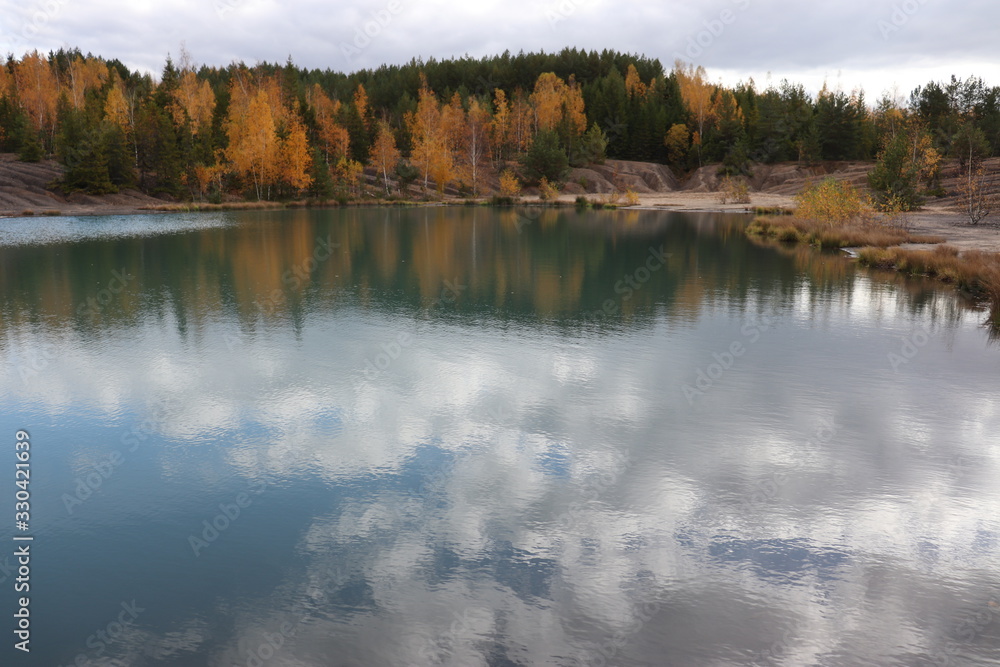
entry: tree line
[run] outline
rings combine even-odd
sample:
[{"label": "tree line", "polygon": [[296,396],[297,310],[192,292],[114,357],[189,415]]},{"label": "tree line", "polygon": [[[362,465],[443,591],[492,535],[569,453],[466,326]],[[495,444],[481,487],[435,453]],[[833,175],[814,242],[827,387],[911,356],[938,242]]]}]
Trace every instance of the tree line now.
[{"label": "tree line", "polygon": [[1000,89],[975,78],[927,83],[903,99],[885,95],[870,105],[863,92],[823,89],[813,96],[800,84],[787,81],[761,89],[752,80],[729,87],[710,81],[702,68],[678,62],[668,72],[658,60],[620,52],[566,49],[555,54],[537,53],[409,62],[350,74],[278,64],[195,66],[184,51],[176,64],[169,56],[158,79],[120,63],[74,50],[10,56],[0,70],[0,149],[28,161],[53,156],[67,167],[62,188],[101,194],[132,186],[154,195],[211,200],[235,194],[265,200],[306,196],[324,198],[358,191],[365,169],[377,174],[388,193],[395,182],[484,194],[500,175],[502,182],[560,181],[568,168],[612,158],[665,163],[682,174],[707,164],[721,163],[720,170],[731,175],[749,174],[756,162],[878,159],[871,185],[886,203],[912,202],[939,189],[941,160],[954,156],[967,168],[1000,149]]}]

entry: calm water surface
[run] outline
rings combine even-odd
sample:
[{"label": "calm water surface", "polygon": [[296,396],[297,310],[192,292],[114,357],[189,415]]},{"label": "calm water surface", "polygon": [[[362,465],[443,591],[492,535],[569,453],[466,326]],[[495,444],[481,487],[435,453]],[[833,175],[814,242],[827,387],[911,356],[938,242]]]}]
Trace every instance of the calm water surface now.
[{"label": "calm water surface", "polygon": [[[0,433],[7,444],[0,510],[7,544],[0,552],[0,606],[7,618],[2,665],[202,666],[587,665],[1000,665],[1000,349],[976,312],[949,291],[862,271],[838,256],[753,245],[741,235],[744,218],[655,212],[499,212],[477,208],[310,211],[0,221]],[[14,442],[18,428],[31,437],[31,655],[13,650]]]}]

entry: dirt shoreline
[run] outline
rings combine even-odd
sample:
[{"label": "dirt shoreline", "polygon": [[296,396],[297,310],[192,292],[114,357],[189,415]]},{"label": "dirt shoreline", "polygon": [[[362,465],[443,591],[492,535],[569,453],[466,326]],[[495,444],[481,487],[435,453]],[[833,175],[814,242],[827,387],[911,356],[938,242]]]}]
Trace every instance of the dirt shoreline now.
[{"label": "dirt shoreline", "polygon": [[[963,250],[980,250],[1000,252],[1000,225],[988,222],[975,226],[969,225],[967,219],[947,207],[930,205],[906,216],[912,231],[917,234],[944,236],[948,244]],[[770,193],[753,193],[751,204],[720,204],[717,193],[676,191],[671,193],[639,194],[639,205],[632,207],[621,207],[621,210],[661,210],[665,211],[747,213],[756,207],[792,209],[795,201],[792,196]],[[118,203],[101,204],[97,203],[73,204],[60,203],[49,208],[33,209],[34,216],[24,216],[22,211],[0,210],[0,218],[40,217],[58,212],[60,216],[145,215],[162,213],[145,207],[122,205]],[[576,200],[574,195],[563,195],[559,199],[560,203],[571,204]],[[528,197],[523,200],[526,204],[539,203],[536,197]],[[445,200],[445,204],[456,204],[465,200]],[[588,195],[588,199],[598,201],[602,196]],[[903,247],[923,248],[922,244]],[[284,208],[281,204],[275,204],[274,209]]]}]

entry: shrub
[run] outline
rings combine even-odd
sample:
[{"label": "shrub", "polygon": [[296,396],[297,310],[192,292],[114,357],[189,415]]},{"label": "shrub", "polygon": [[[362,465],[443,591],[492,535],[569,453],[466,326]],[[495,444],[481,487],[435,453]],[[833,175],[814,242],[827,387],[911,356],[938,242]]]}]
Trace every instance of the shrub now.
[{"label": "shrub", "polygon": [[833,224],[842,224],[857,220],[872,211],[870,205],[851,184],[827,177],[817,185],[809,186],[796,197],[797,208],[796,216]]},{"label": "shrub", "polygon": [[744,179],[726,176],[721,180],[718,195],[718,199],[721,204],[725,204],[731,202],[738,204],[747,204],[751,203],[749,187]]},{"label": "shrub", "polygon": [[554,185],[549,183],[548,178],[542,177],[539,184],[539,198],[544,201],[554,200],[558,198],[560,190]]},{"label": "shrub", "polygon": [[635,190],[631,188],[627,188],[624,194],[625,200],[627,206],[635,206],[640,204],[640,200],[638,195]]},{"label": "shrub", "polygon": [[913,160],[908,138],[901,132],[888,141],[879,155],[875,166],[868,175],[869,185],[875,193],[877,207],[883,209],[888,206],[896,206],[905,212],[918,208],[922,202],[917,190],[920,168]]},{"label": "shrub", "polygon": [[499,196],[512,199],[519,197],[521,193],[521,185],[516,176],[509,170],[504,170],[499,177]]}]

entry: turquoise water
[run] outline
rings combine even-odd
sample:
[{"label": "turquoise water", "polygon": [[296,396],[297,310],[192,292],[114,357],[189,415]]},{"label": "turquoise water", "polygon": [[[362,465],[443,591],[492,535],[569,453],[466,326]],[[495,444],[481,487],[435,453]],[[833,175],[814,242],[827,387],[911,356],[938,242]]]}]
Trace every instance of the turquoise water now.
[{"label": "turquoise water", "polygon": [[[0,430],[9,445],[0,510],[8,545],[0,554],[0,605],[17,611],[15,534],[31,535],[31,654],[15,650],[13,634],[1,650],[4,665],[973,665],[1000,661],[1000,352],[977,312],[948,290],[862,271],[840,256],[754,245],[740,233],[745,217],[648,211],[592,212],[435,208],[267,212],[0,221]],[[14,526],[16,432],[31,434],[31,522],[28,532]]]}]

